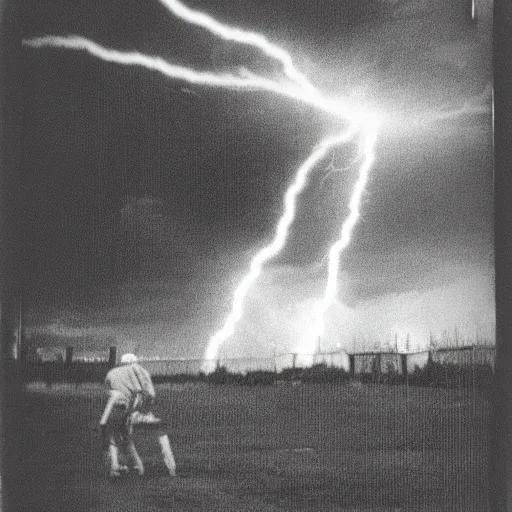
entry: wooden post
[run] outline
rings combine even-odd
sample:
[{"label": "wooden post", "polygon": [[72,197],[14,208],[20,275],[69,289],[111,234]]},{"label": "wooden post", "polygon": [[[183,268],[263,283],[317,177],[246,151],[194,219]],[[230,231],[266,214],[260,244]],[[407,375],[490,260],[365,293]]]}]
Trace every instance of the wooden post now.
[{"label": "wooden post", "polygon": [[70,366],[73,360],[73,347],[69,346],[67,348],[66,346],[65,359],[65,364]]},{"label": "wooden post", "polygon": [[24,345],[22,345],[20,351],[20,355],[19,360],[22,364],[28,361],[29,357],[29,353],[28,348]]},{"label": "wooden post", "polygon": [[115,346],[111,347],[110,346],[109,354],[109,358],[108,363],[110,368],[112,368],[116,366],[117,362],[117,347]]},{"label": "wooden post", "polygon": [[512,503],[510,480],[512,473],[512,457],[510,457],[510,435],[512,420],[512,374],[510,370],[512,361],[512,352],[510,340],[512,339],[512,278],[510,270],[512,262],[511,242],[512,238],[512,225],[510,221],[512,213],[512,182],[510,172],[510,163],[512,159],[512,146],[509,141],[512,130],[511,118],[509,114],[512,103],[512,83],[510,71],[505,64],[510,60],[509,48],[512,41],[512,34],[505,20],[512,19],[512,3],[505,1],[495,1],[493,17],[497,22],[494,26],[493,40],[494,80],[493,86],[494,114],[494,182],[495,239],[496,311],[496,347],[493,385],[491,393],[491,407],[489,425],[490,456],[488,481],[490,485],[489,495],[491,503],[489,509],[498,512],[509,510]]},{"label": "wooden post", "polygon": [[349,370],[351,378],[354,378],[355,376],[355,355],[353,354],[349,354]]},{"label": "wooden post", "polygon": [[401,369],[403,378],[406,379],[407,375],[408,375],[407,358],[407,354],[400,354],[401,364]]},{"label": "wooden post", "polygon": [[472,398],[473,412],[473,416],[475,419],[476,415],[476,374],[475,376],[476,368],[476,346],[473,345],[471,349],[472,356],[471,359],[471,363],[472,371],[471,369],[472,381]]},{"label": "wooden post", "polygon": [[378,382],[380,383],[382,379],[382,357],[381,353],[378,353],[376,356],[377,381]]},{"label": "wooden post", "polygon": [[20,326],[20,304],[23,298],[24,283],[27,278],[24,274],[25,254],[34,245],[28,245],[25,237],[26,209],[22,207],[24,184],[20,153],[20,107],[21,73],[19,43],[21,11],[13,0],[7,0],[2,7],[2,43],[0,53],[1,68],[0,87],[2,94],[2,129],[0,135],[0,153],[2,157],[0,179],[0,212],[2,223],[0,231],[0,245],[2,253],[0,260],[0,420],[0,447],[1,473],[0,510],[13,510],[18,507],[23,493],[24,470],[20,460],[23,438],[24,412],[25,397],[24,378],[19,359],[22,330]]},{"label": "wooden post", "polygon": [[296,367],[296,363],[297,355],[298,354],[294,353],[292,355],[292,368],[295,369]]}]

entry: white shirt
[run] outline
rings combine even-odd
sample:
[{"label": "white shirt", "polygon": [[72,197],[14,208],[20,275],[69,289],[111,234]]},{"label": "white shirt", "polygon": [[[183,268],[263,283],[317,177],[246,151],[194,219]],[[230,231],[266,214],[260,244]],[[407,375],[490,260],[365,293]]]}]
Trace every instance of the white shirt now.
[{"label": "white shirt", "polygon": [[149,373],[137,363],[131,363],[133,364],[123,365],[112,369],[106,374],[105,383],[109,389],[109,399],[99,424],[105,424],[113,407],[118,405],[128,407],[133,407],[136,398],[138,394],[142,393],[147,395],[154,399],[155,397],[155,391]]}]

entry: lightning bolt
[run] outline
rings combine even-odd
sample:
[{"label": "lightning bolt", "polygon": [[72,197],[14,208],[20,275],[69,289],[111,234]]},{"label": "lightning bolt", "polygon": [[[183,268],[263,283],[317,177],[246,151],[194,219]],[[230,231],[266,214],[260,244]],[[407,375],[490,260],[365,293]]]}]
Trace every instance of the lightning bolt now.
[{"label": "lightning bolt", "polygon": [[328,276],[323,298],[315,303],[313,310],[314,312],[314,324],[313,329],[306,341],[305,354],[312,354],[317,340],[323,336],[325,331],[325,315],[329,308],[334,302],[337,296],[338,290],[338,278],[341,255],[343,251],[350,243],[354,228],[360,216],[360,209],[362,197],[364,191],[368,180],[369,172],[375,159],[375,145],[377,140],[378,124],[376,123],[366,134],[364,145],[364,158],[361,166],[359,170],[359,176],[353,189],[349,205],[349,214],[342,226],[339,239],[331,246],[329,251],[328,266]]},{"label": "lightning bolt", "polygon": [[199,71],[186,67],[170,64],[162,58],[134,52],[121,51],[108,48],[86,38],[78,36],[45,36],[23,40],[23,45],[36,48],[51,47],[85,51],[104,61],[130,66],[137,66],[161,73],[169,78],[181,80],[196,85],[219,87],[230,89],[261,90],[277,94],[308,105],[346,121],[371,125],[374,119],[372,115],[351,105],[347,102],[335,101],[323,96],[318,92],[314,93],[306,93],[296,86],[291,86],[283,84],[246,72],[243,76],[230,74],[217,74],[209,72]]},{"label": "lightning bolt", "polygon": [[271,243],[260,250],[251,262],[250,269],[235,291],[232,303],[232,309],[225,321],[224,326],[211,337],[204,357],[205,363],[204,367],[205,371],[212,371],[220,345],[234,333],[235,327],[243,313],[243,303],[250,289],[260,274],[264,263],[279,253],[284,245],[291,225],[295,215],[297,197],[304,188],[309,174],[319,162],[323,159],[330,149],[340,144],[348,142],[353,136],[356,128],[352,127],[342,134],[337,136],[329,137],[320,142],[315,149],[298,170],[294,180],[285,193],[284,204],[284,211],[277,225],[274,238]]},{"label": "lightning bolt", "polygon": [[[278,88],[270,81],[264,79],[244,77],[227,74],[218,74],[207,72],[197,71],[190,68],[171,64],[159,57],[155,57],[137,52],[125,52],[107,48],[86,38],[75,36],[66,37],[60,36],[45,36],[22,41],[24,45],[36,48],[49,47],[78,50],[83,50],[104,61],[129,66],[139,66],[150,70],[159,72],[170,78],[181,80],[192,84],[228,88],[277,89],[273,92],[278,92]],[[283,87],[282,94],[287,94]]]},{"label": "lightning bolt", "polygon": [[348,171],[361,159],[361,155],[356,155],[348,165],[343,167],[339,167],[335,165],[335,155],[333,154],[330,162],[325,169],[327,171],[321,181],[321,187],[335,174],[340,174]]},{"label": "lightning bolt", "polygon": [[204,12],[191,9],[177,0],[159,0],[165,7],[176,16],[189,23],[204,28],[225,40],[255,47],[263,51],[266,55],[279,61],[283,66],[283,70],[286,75],[305,90],[312,93],[317,94],[318,92],[308,79],[294,65],[291,57],[286,51],[270,42],[262,34],[247,31],[234,27],[229,26],[218,21]]},{"label": "lightning bolt", "polygon": [[364,158],[359,169],[359,177],[354,188],[349,206],[350,214],[342,226],[340,238],[332,246],[329,252],[328,277],[323,299],[316,302],[314,310],[314,333],[309,343],[313,343],[324,331],[323,317],[336,297],[339,264],[341,253],[350,243],[353,229],[359,217],[361,199],[373,161],[378,124],[376,119],[372,114],[350,104],[348,100],[327,98],[311,84],[307,77],[295,68],[291,56],[283,49],[271,43],[263,35],[222,24],[204,12],[192,10],[177,0],[159,0],[173,14],[193,25],[202,27],[225,40],[253,46],[282,64],[284,73],[293,85],[285,84],[243,71],[240,75],[211,73],[171,64],[161,58],[135,52],[126,52],[107,48],[85,38],[77,36],[64,37],[46,36],[22,41],[26,45],[37,48],[46,46],[85,51],[102,60],[130,66],[138,66],[161,73],[167,77],[198,85],[249,90],[262,90],[283,96],[306,104],[338,118],[345,124],[350,123],[349,128],[336,135],[324,138],[314,149],[297,171],[294,180],[285,193],[283,213],[277,224],[273,240],[256,254],[251,262],[249,271],[234,292],[232,308],[221,329],[210,338],[204,357],[204,370],[211,371],[221,344],[233,334],[236,326],[243,314],[243,304],[251,287],[259,276],[265,263],[280,252],[284,246],[295,215],[297,199],[307,183],[308,176],[333,148],[352,140],[359,131],[363,134],[363,150]]}]

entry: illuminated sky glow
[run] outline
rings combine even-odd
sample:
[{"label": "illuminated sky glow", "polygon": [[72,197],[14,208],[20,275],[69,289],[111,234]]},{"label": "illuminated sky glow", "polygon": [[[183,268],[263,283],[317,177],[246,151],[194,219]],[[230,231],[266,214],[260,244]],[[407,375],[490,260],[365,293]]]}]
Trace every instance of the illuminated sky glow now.
[{"label": "illuminated sky glow", "polygon": [[347,106],[340,100],[333,102],[324,98],[294,66],[290,55],[284,50],[269,43],[263,36],[222,25],[203,13],[192,11],[179,2],[172,0],[161,0],[172,12],[189,22],[200,25],[225,39],[257,46],[270,56],[282,62],[286,75],[300,86],[303,92],[282,84],[278,84],[253,75],[241,77],[200,72],[187,68],[170,64],[160,58],[147,56],[136,52],[126,53],[105,48],[89,40],[79,37],[66,37],[49,36],[27,40],[25,44],[37,48],[47,46],[87,51],[102,60],[127,65],[136,65],[160,72],[171,78],[180,79],[193,84],[239,88],[259,88],[288,96],[303,101],[334,115],[354,123],[347,131],[324,139],[297,171],[294,182],[286,192],[284,200],[284,211],[277,225],[273,241],[257,253],[251,263],[249,271],[234,292],[232,308],[221,329],[211,337],[205,352],[205,370],[212,371],[222,343],[233,334],[236,325],[243,315],[243,303],[252,285],[260,274],[264,263],[279,253],[285,244],[290,226],[295,217],[296,199],[306,184],[308,174],[326,155],[331,149],[352,139],[357,129],[361,129],[354,121],[362,123],[363,135],[364,158],[359,171],[360,177],[355,186],[349,208],[351,213],[343,225],[340,240],[335,243],[329,252],[328,274],[325,295],[320,304],[320,308],[315,308],[315,329],[306,352],[314,351],[314,340],[323,334],[323,317],[336,296],[339,261],[342,250],[349,245],[353,228],[359,216],[360,201],[374,157],[373,153],[378,126],[374,119]]},{"label": "illuminated sky glow", "polygon": [[[145,5],[129,0],[122,8],[114,2],[92,0],[87,4],[30,4],[23,33],[26,47],[58,47],[79,50],[121,66],[105,66],[70,52],[26,52],[27,74],[23,121],[29,204],[27,239],[31,241],[26,289],[35,314],[28,321],[70,330],[111,334],[123,347],[144,346],[144,351],[183,357],[205,355],[205,342],[227,317],[233,294],[251,268],[250,261],[274,240],[286,190],[322,139],[354,127],[350,143],[337,145],[308,173],[282,248],[265,262],[244,297],[243,316],[228,339],[222,342],[222,356],[267,353],[273,348],[309,352],[316,348],[315,333],[323,332],[322,349],[352,348],[352,339],[393,339],[395,333],[409,333],[416,347],[427,341],[429,331],[453,330],[492,333],[492,160],[491,115],[492,77],[489,73],[489,2],[481,0],[474,21],[468,2],[400,2],[369,0],[373,10],[359,8],[351,2],[325,0],[321,7],[284,0],[225,4],[211,0],[195,0],[189,5],[163,0]],[[362,218],[353,225],[349,204],[355,182],[363,177],[365,163],[376,161],[361,197]],[[378,145],[370,141],[376,113],[379,121]],[[336,245],[349,231],[350,246]],[[119,251],[116,240],[135,241]],[[54,289],[62,300],[46,295]]]}]

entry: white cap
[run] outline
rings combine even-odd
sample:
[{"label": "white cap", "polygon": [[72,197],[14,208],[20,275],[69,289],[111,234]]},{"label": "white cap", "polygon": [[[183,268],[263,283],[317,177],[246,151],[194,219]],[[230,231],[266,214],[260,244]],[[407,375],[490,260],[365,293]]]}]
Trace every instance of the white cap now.
[{"label": "white cap", "polygon": [[130,353],[126,353],[121,356],[121,361],[120,359],[121,364],[131,364],[137,362],[138,360],[136,355]]}]

